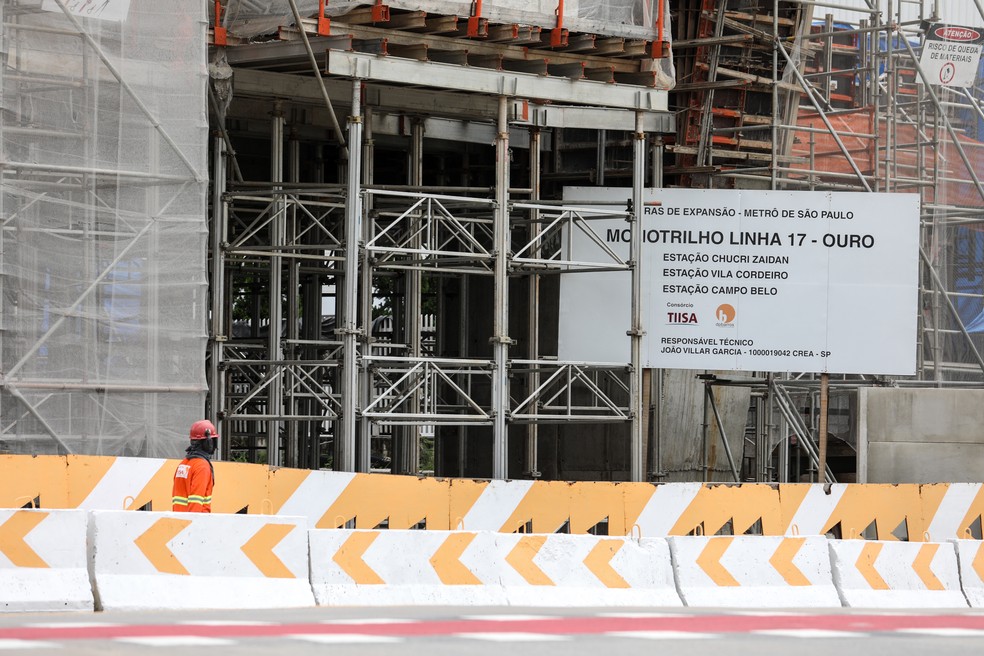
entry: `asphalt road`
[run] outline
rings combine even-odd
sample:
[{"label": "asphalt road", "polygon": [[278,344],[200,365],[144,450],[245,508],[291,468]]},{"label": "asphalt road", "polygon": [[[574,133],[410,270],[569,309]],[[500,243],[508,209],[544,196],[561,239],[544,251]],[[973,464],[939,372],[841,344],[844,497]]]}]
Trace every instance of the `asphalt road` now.
[{"label": "asphalt road", "polygon": [[621,655],[662,653],[682,656],[741,655],[828,656],[832,653],[878,656],[939,653],[984,655],[984,611],[954,611],[754,611],[675,609],[599,609],[395,607],[391,608],[315,608],[263,611],[107,612],[91,613],[21,613],[0,615],[0,652],[42,654],[130,654],[193,653],[206,648],[209,654],[309,654],[330,652],[334,656],[390,656],[425,653],[437,656],[486,656],[501,655],[565,656],[612,653]]}]

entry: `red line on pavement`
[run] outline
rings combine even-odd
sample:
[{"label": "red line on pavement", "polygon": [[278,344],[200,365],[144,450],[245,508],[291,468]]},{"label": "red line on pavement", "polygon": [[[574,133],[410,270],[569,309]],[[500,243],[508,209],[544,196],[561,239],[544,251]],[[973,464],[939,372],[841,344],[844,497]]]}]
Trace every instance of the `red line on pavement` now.
[{"label": "red line on pavement", "polygon": [[391,623],[381,620],[379,624],[356,623],[304,623],[248,625],[236,624],[223,625],[159,624],[89,626],[0,628],[0,639],[41,640],[99,640],[134,637],[175,636],[216,637],[275,637],[297,634],[353,634],[408,637],[443,636],[460,633],[484,632],[489,633],[514,632],[588,635],[619,631],[675,631],[709,633],[745,633],[750,631],[809,629],[874,632],[889,632],[901,629],[939,628],[984,629],[984,615],[946,615],[868,614],[862,615],[832,614],[828,615],[684,615],[672,617],[568,617],[545,619],[489,620],[450,620]]}]

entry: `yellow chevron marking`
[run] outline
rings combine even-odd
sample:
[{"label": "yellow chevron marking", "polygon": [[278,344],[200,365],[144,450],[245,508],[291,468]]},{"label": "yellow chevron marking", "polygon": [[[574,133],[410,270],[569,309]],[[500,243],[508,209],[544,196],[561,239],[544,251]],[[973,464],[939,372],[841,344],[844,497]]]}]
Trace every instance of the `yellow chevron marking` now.
[{"label": "yellow chevron marking", "polygon": [[385,583],[374,570],[369,567],[363,559],[364,554],[378,536],[378,532],[369,532],[365,533],[353,533],[340,547],[332,559],[337,564],[358,584],[381,584]]},{"label": "yellow chevron marking", "polygon": [[630,584],[612,567],[610,562],[622,547],[624,542],[617,540],[601,540],[592,549],[583,561],[589,570],[608,588],[631,588]]},{"label": "yellow chevron marking", "polygon": [[932,571],[931,566],[932,560],[939,548],[940,544],[924,544],[920,549],[912,565],[912,569],[914,570],[928,590],[945,590],[945,587]]},{"label": "yellow chevron marking", "polygon": [[297,526],[290,524],[266,524],[255,533],[241,548],[243,552],[252,563],[268,578],[297,578],[291,571],[272,550]]},{"label": "yellow chevron marking", "polygon": [[461,556],[477,535],[473,533],[451,533],[428,561],[444,585],[481,585],[482,581],[475,576],[460,560]]},{"label": "yellow chevron marking", "polygon": [[22,510],[12,514],[10,518],[0,526],[0,553],[7,557],[15,567],[32,568],[48,568],[49,566],[25,541],[25,537],[42,521],[47,517],[49,513]]},{"label": "yellow chevron marking", "polygon": [[708,543],[696,560],[696,564],[707,574],[716,585],[723,587],[740,587],[740,583],[734,578],[730,572],[721,565],[720,560],[733,541],[732,537],[716,537],[708,540]]},{"label": "yellow chevron marking", "polygon": [[189,575],[189,573],[167,545],[173,539],[192,522],[188,520],[164,517],[160,519],[134,540],[134,543],[159,572],[180,575]]},{"label": "yellow chevron marking", "polygon": [[976,555],[972,563],[973,568],[983,582],[984,580],[984,542],[979,547]]},{"label": "yellow chevron marking", "polygon": [[889,590],[890,587],[876,570],[874,565],[884,545],[877,543],[869,543],[864,546],[861,551],[855,565],[857,569],[872,589],[877,590]]},{"label": "yellow chevron marking", "polygon": [[790,586],[811,586],[811,582],[793,562],[793,560],[806,540],[805,538],[784,538],[769,561],[769,562]]},{"label": "yellow chevron marking", "polygon": [[556,585],[533,561],[546,540],[547,536],[525,536],[520,538],[516,545],[506,557],[506,562],[530,584],[551,586]]}]

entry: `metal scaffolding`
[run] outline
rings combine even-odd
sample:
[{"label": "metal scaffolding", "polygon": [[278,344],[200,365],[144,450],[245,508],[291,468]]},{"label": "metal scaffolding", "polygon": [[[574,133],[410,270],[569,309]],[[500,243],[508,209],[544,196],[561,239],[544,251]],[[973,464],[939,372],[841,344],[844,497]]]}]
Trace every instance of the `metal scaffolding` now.
[{"label": "metal scaffolding", "polygon": [[[673,152],[677,153],[676,173],[689,183],[707,187],[899,192],[919,194],[921,201],[920,304],[917,374],[914,380],[843,376],[832,388],[840,408],[850,413],[857,386],[980,386],[984,372],[981,335],[974,319],[982,302],[980,279],[984,262],[978,253],[984,215],[984,159],[978,122],[981,118],[980,90],[936,85],[920,67],[919,54],[930,22],[946,22],[934,2],[858,2],[849,22],[836,22],[830,12],[851,13],[851,6],[835,2],[794,3],[775,0],[751,10],[727,3],[690,3],[701,10],[691,33],[678,32],[677,47],[696,49],[689,71],[706,72],[695,81],[682,77],[677,89],[689,94],[689,116],[681,125]],[[819,381],[808,375],[761,373],[758,378],[710,377],[708,385],[748,385],[757,399],[743,444],[746,462],[743,480],[798,480],[789,472],[802,471],[805,480],[818,480]],[[801,469],[789,463],[801,454],[806,464]]]},{"label": "metal scaffolding", "polygon": [[[965,325],[970,306],[984,298],[971,282],[975,247],[984,199],[978,172],[982,146],[967,136],[967,122],[984,118],[976,92],[918,83],[923,6],[916,20],[897,6],[859,8],[852,24],[837,23],[824,11],[844,4],[766,0],[760,3],[683,0],[671,4],[677,86],[671,93],[651,87],[656,78],[624,58],[578,53],[585,44],[551,49],[549,60],[518,58],[516,43],[540,43],[530,30],[485,26],[500,39],[456,39],[424,31],[420,16],[400,13],[390,27],[337,16],[327,36],[316,17],[280,29],[281,41],[213,47],[213,61],[234,69],[232,114],[218,114],[213,155],[212,418],[227,425],[226,456],[303,467],[503,477],[539,475],[538,442],[547,426],[623,425],[629,449],[627,478],[661,481],[660,372],[643,372],[638,349],[642,336],[637,208],[645,185],[910,192],[923,200],[919,372],[914,381],[855,378],[831,381],[834,404],[848,405],[857,385],[977,385],[984,370],[979,333]],[[745,435],[728,437],[710,392],[704,423],[722,434],[728,466],[703,462],[705,478],[718,470],[726,480],[790,480],[790,463],[801,454],[808,477],[817,475],[818,381],[811,375],[751,372],[752,410]],[[541,304],[559,277],[602,270],[629,272],[633,283],[630,362],[562,362],[550,356]],[[623,216],[631,225],[631,257],[584,263],[566,258],[563,240],[612,211],[558,203],[557,185],[582,180],[632,187]],[[249,158],[288,163],[259,183],[241,182]],[[343,136],[334,126],[336,108],[348,113]],[[422,317],[436,316],[433,333],[423,333]],[[453,445],[430,456],[434,438]],[[487,453],[487,469],[472,458],[477,449]],[[731,385],[718,376],[711,374],[707,386]]]},{"label": "metal scaffolding", "polygon": [[[286,466],[493,477],[540,476],[551,440],[599,439],[598,477],[666,481],[665,371],[643,371],[640,350],[644,332],[639,211],[645,186],[878,191],[918,194],[922,202],[918,373],[912,380],[860,377],[831,380],[833,409],[849,416],[856,388],[872,385],[979,386],[984,378],[984,201],[981,91],[934,86],[920,67],[918,55],[936,2],[869,2],[846,24],[825,13],[851,5],[797,0],[643,2],[646,24],[605,28],[602,12],[560,25],[527,25],[501,18],[524,4],[504,1],[485,17],[421,11],[394,3],[311,17],[311,2],[268,0],[279,20],[262,40],[236,34],[228,14],[212,21],[206,58],[206,14],[201,4],[180,0],[131,7],[129,17],[112,21],[75,15],[62,0],[4,2],[0,196],[3,312],[0,447],[8,451],[175,455],[208,390],[207,413],[221,426],[223,457]],[[697,460],[677,467],[705,480],[791,480],[815,476],[821,466],[819,381],[807,374],[750,371],[748,378],[694,371],[704,410]],[[558,281],[599,271],[621,271],[633,287],[627,362],[566,362],[555,357]],[[562,187],[575,184],[626,188],[625,208],[564,204]],[[749,388],[752,409],[744,435],[727,429],[716,389]],[[628,222],[629,256],[617,256],[591,225],[612,217]],[[597,262],[573,258],[565,244],[579,232],[599,246]],[[211,140],[204,124],[206,62]],[[206,151],[210,146],[211,194],[206,194]]]},{"label": "metal scaffolding", "polygon": [[[237,130],[251,131],[244,119],[221,117],[215,148],[214,228],[212,390],[212,416],[227,437],[225,456],[295,466],[364,471],[386,465],[395,473],[418,473],[422,467],[421,443],[427,432],[458,442],[458,466],[443,462],[444,470],[464,475],[467,444],[479,440],[490,455],[488,476],[503,478],[521,473],[509,465],[510,428],[526,424],[523,470],[535,473],[537,428],[545,424],[624,423],[632,428],[632,477],[643,480],[643,419],[640,355],[621,363],[564,362],[540,356],[541,327],[534,294],[545,277],[581,270],[622,269],[639,279],[638,261],[572,262],[563,257],[565,231],[590,229],[590,220],[612,216],[611,210],[569,207],[539,200],[542,134],[562,127],[624,131],[632,135],[632,207],[639,207],[654,135],[673,131],[666,92],[642,85],[614,85],[577,76],[573,79],[471,66],[464,75],[461,64],[387,57],[355,51],[350,37],[318,36],[313,22],[298,21],[311,31],[300,51],[289,41],[261,55],[262,45],[215,50],[236,69],[232,90],[241,114],[270,113],[269,160],[288,163],[286,176],[274,166],[269,183],[242,184],[230,179],[234,161],[246,171],[242,153],[227,152]],[[329,106],[347,110],[346,159],[336,180],[332,171],[302,172],[282,150],[315,134],[298,114],[323,114]],[[428,137],[441,138],[442,132],[455,132],[463,143],[491,142],[493,151],[474,155],[487,169],[480,186],[461,184],[468,172],[450,173],[438,187],[424,171]],[[300,61],[304,53],[328,51],[324,79],[260,70],[272,64],[283,66],[287,49]],[[407,164],[385,184],[377,184],[381,142],[399,137]],[[526,280],[523,338],[514,338],[515,280]],[[528,151],[528,186],[519,189],[511,184],[516,149]],[[435,339],[423,340],[422,318],[433,303],[440,305]],[[509,48],[468,41],[488,53],[509,53]],[[633,244],[642,244],[630,208],[620,215],[633,223]],[[633,342],[641,340],[639,312],[633,318]],[[486,330],[487,343],[476,343],[476,333]],[[322,135],[317,149],[335,146]],[[420,37],[434,52],[438,42]]]}]

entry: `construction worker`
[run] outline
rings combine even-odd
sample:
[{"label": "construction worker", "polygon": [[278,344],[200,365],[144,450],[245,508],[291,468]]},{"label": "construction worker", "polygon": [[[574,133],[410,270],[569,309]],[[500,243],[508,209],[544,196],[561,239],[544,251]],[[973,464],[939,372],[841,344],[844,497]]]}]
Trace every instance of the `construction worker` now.
[{"label": "construction worker", "polygon": [[214,470],[210,459],[217,447],[218,431],[209,420],[199,420],[192,425],[190,431],[190,445],[186,451],[186,456],[177,467],[174,475],[172,493],[172,510],[176,512],[211,512],[211,500],[214,481]]}]

